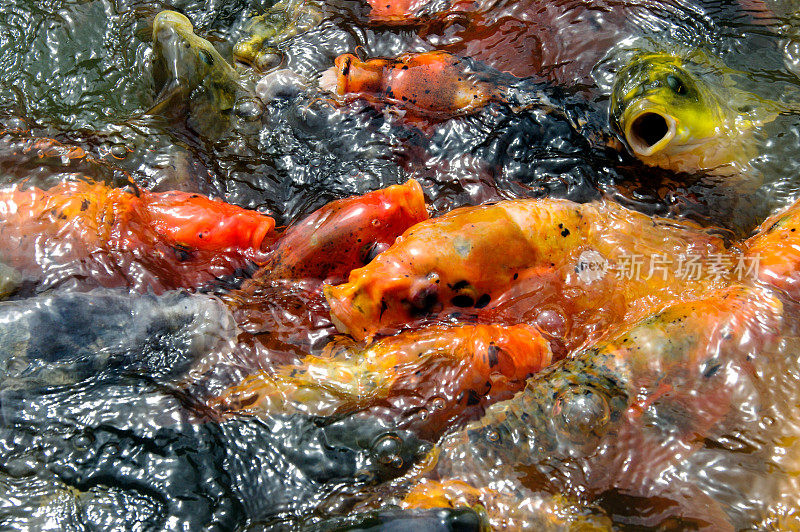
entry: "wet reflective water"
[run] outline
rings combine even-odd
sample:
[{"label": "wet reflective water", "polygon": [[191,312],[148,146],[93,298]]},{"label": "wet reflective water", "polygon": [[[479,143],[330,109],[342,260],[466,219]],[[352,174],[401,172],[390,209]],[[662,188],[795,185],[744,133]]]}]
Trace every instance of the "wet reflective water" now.
[{"label": "wet reflective water", "polygon": [[[342,335],[344,314],[332,313],[323,285],[345,283],[348,271],[368,264],[408,227],[425,217],[331,209],[332,224],[306,219],[329,244],[293,255],[289,246],[270,255],[220,259],[161,246],[150,256],[111,253],[101,246],[75,258],[58,216],[41,221],[58,235],[48,239],[4,210],[0,267],[0,363],[0,527],[14,529],[363,529],[474,530],[485,520],[498,529],[587,527],[624,529],[798,529],[798,390],[800,383],[795,295],[782,284],[757,284],[740,308],[658,311],[691,298],[716,301],[731,281],[581,286],[571,273],[582,246],[553,251],[552,271],[522,270],[518,288],[491,287],[491,305],[453,285],[448,314],[426,313],[440,293],[416,286],[407,323],[430,332],[408,331],[371,346]],[[44,188],[83,178],[113,186],[203,193],[272,216],[279,226],[295,224],[294,242],[308,237],[300,220],[335,200],[417,179],[432,216],[500,199],[563,198],[582,203],[606,198],[644,214],[697,223],[679,243],[664,219],[651,225],[624,211],[596,215],[586,241],[643,254],[683,248],[708,255],[748,236],[764,219],[800,197],[800,22],[792,2],[746,0],[389,2],[355,0],[258,2],[9,1],[0,4],[0,184]],[[319,87],[343,53],[359,61],[432,50],[456,53],[472,79],[488,84],[491,98],[473,110],[432,117],[398,97],[334,94]],[[184,67],[159,63],[153,40],[153,20],[162,9],[179,10],[233,68],[229,107],[208,85],[173,93],[154,70]],[[675,117],[683,124],[717,124],[714,163],[704,166],[682,152],[648,160],[654,146],[672,134]],[[536,346],[546,344],[559,363],[526,381],[539,365],[519,363],[522,343],[505,330],[490,332],[486,323],[537,328]],[[653,60],[629,74],[639,92],[616,89],[622,69],[659,53],[678,58],[682,84],[660,81]],[[669,86],[677,93],[701,87],[685,113],[652,97],[642,122],[637,97]],[[647,362],[608,363],[627,336],[651,355]],[[357,253],[335,250],[349,236],[347,223],[359,228]],[[517,232],[482,241],[501,251]],[[433,257],[453,233],[419,248]],[[21,255],[36,269],[10,268]],[[690,132],[684,148],[705,139]],[[447,353],[459,341],[467,354]],[[362,220],[381,221],[367,232]]]}]

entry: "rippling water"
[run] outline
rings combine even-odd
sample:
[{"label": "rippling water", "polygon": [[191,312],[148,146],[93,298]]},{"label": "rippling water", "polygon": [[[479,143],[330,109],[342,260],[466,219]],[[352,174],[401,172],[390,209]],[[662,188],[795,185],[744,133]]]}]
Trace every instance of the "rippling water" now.
[{"label": "rippling water", "polygon": [[[227,129],[205,131],[202,115],[170,117],[146,114],[156,101],[152,72],[152,19],[162,9],[179,10],[228,60],[252,17],[270,8],[270,2],[6,1],[0,5],[0,183],[47,187],[82,176],[112,185],[205,193],[273,216],[278,225],[289,225],[334,200],[417,179],[423,186],[432,215],[501,199],[554,197],[583,202],[608,198],[648,215],[695,221],[728,242],[748,236],[763,219],[800,197],[800,17],[791,1],[486,1],[476,22],[457,9],[441,19],[437,1],[422,5],[413,25],[381,24],[371,20],[366,2],[336,0],[303,8],[321,12],[321,23],[274,43],[275,62],[294,73],[291,81],[274,82],[275,97],[262,103],[253,90],[263,73],[237,64],[243,86]],[[416,467],[445,433],[455,442],[461,423],[480,418],[489,405],[459,390],[460,367],[446,362],[423,368],[402,388],[365,404],[348,402],[332,388],[311,389],[295,403],[278,398],[267,415],[241,414],[261,396],[229,391],[260,371],[301,362],[336,339],[344,360],[358,348],[337,337],[319,281],[273,279],[247,284],[255,265],[189,292],[129,293],[124,288],[155,286],[132,268],[118,290],[97,289],[69,267],[54,267],[45,279],[16,279],[0,267],[0,293],[12,295],[0,305],[0,528],[33,530],[164,529],[377,530],[379,525],[435,530],[477,530],[480,510],[401,510],[396,506]],[[778,326],[748,325],[775,342],[745,344],[751,359],[726,367],[726,409],[687,427],[682,415],[708,391],[700,388],[652,410],[653,419],[606,457],[578,457],[580,446],[560,443],[554,458],[536,462],[536,442],[513,440],[515,464],[491,460],[507,451],[477,443],[472,454],[446,440],[441,474],[476,483],[489,479],[512,524],[559,528],[558,521],[537,521],[548,504],[559,506],[547,515],[578,515],[623,530],[695,529],[724,522],[735,529],[797,530],[800,521],[797,309],[788,303]],[[638,49],[684,55],[698,49],[733,70],[738,87],[782,106],[782,113],[753,132],[756,156],[742,175],[680,174],[644,165],[625,149],[608,121],[613,77]],[[506,86],[510,97],[466,116],[421,123],[360,98],[340,102],[316,87],[320,77],[342,53],[390,57],[435,49],[472,57],[474,68]],[[597,479],[627,456],[625,483]],[[553,385],[541,376],[532,378],[529,390]],[[564,504],[541,497],[551,491],[565,494]],[[58,243],[35,242],[58,255]],[[496,426],[487,433],[492,443],[502,436]],[[681,448],[685,434],[694,430],[696,438]],[[498,426],[519,436],[513,423]],[[541,479],[542,466],[555,472]]]}]

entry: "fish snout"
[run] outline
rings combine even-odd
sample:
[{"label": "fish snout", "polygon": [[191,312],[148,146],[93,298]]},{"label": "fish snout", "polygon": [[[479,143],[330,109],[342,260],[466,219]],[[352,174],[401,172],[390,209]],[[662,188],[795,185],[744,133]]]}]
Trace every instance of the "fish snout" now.
[{"label": "fish snout", "polygon": [[188,19],[179,13],[171,11],[162,11],[155,18],[153,24],[153,76],[156,90],[160,97],[164,97],[172,92],[181,90],[186,91],[193,89],[196,84],[198,76],[195,60],[195,53],[192,47],[189,36],[193,34],[192,26]]},{"label": "fish snout", "polygon": [[323,286],[323,293],[327,301],[330,308],[330,315],[332,323],[340,333],[347,334],[352,334],[353,329],[351,325],[355,320],[356,312],[352,304],[353,294],[346,293],[352,291],[347,284],[335,286],[327,285]]},{"label": "fish snout", "polygon": [[165,10],[157,14],[153,22],[153,41],[160,41],[170,37],[173,33],[188,32],[193,32],[193,27],[190,21],[186,16],[174,11]]},{"label": "fish snout", "polygon": [[371,339],[375,332],[379,328],[378,323],[380,319],[380,295],[376,301],[369,290],[364,289],[358,282],[350,282],[336,286],[326,285],[323,289],[323,293],[329,305],[331,322],[340,333],[347,334],[358,340]]},{"label": "fish snout", "polygon": [[417,223],[428,219],[428,214],[423,190],[418,181],[410,179],[406,183],[398,185],[393,185],[385,189],[387,197],[392,205],[396,205],[401,212],[405,213],[408,219],[414,223]]},{"label": "fish snout", "polygon": [[378,267],[371,268],[374,262],[361,269],[351,272],[350,282],[335,286],[325,286],[323,292],[329,304],[331,321],[341,333],[348,334],[357,340],[371,340],[374,335],[385,328],[402,324],[422,315],[429,313],[438,300],[435,284],[435,279],[431,276],[417,278],[400,273],[391,268]]}]

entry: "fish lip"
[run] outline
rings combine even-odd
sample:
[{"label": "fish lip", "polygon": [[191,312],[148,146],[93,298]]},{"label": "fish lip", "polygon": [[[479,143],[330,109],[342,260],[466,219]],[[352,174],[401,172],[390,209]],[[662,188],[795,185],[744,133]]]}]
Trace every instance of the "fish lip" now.
[{"label": "fish lip", "polygon": [[[639,156],[646,157],[652,156],[661,151],[669,145],[677,135],[678,129],[678,121],[669,114],[651,104],[648,100],[644,100],[626,113],[629,117],[625,124],[624,136],[626,141],[634,153]],[[655,142],[651,143],[646,140],[643,135],[637,132],[638,126],[642,125],[642,121],[649,117],[657,118],[664,122],[657,125],[665,128],[663,135]]]},{"label": "fish lip", "polygon": [[163,21],[171,21],[174,23],[186,24],[190,24],[190,21],[187,16],[183,14],[173,10],[161,10],[154,18],[154,22]]},{"label": "fish lip", "polygon": [[323,294],[327,301],[330,309],[330,318],[332,323],[341,334],[352,334],[351,329],[346,322],[352,321],[352,317],[351,306],[346,298],[342,298],[339,293],[344,289],[343,285],[333,286],[326,283],[323,287]]},{"label": "fish lip", "polygon": [[154,19],[153,24],[153,30],[154,36],[159,31],[165,29],[170,29],[178,27],[183,28],[187,28],[191,31],[193,31],[193,27],[190,20],[184,15],[175,11],[165,10],[158,13]]},{"label": "fish lip", "polygon": [[396,205],[414,219],[414,225],[429,218],[423,190],[418,181],[414,179],[409,179],[406,183],[390,186],[385,189],[388,198],[390,198],[392,203]]}]

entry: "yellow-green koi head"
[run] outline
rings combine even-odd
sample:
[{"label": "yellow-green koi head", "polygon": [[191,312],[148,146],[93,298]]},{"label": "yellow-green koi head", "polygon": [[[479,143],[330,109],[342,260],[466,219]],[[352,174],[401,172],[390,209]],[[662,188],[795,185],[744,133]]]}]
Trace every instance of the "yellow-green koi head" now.
[{"label": "yellow-green koi head", "polygon": [[251,66],[260,71],[265,71],[279,63],[281,59],[276,51],[271,49],[268,44],[281,34],[290,22],[286,13],[281,11],[272,11],[264,15],[254,18],[250,23],[247,29],[248,36],[237,42],[233,50],[233,55],[236,60]]},{"label": "yellow-green koi head", "polygon": [[234,46],[233,53],[235,60],[251,66],[263,73],[281,63],[281,55],[277,46],[291,37],[309,30],[319,25],[323,18],[320,6],[316,3],[308,0],[282,0],[275,4],[264,14],[253,19],[245,31],[246,35]]},{"label": "yellow-green koi head", "polygon": [[[228,111],[233,107],[238,87],[238,75],[228,62],[223,58],[210,42],[196,35],[188,18],[181,14],[173,11],[162,11],[155,17],[153,25],[153,74],[157,95],[157,105],[149,112],[153,113],[188,103],[188,98],[198,98],[206,100],[218,112]],[[194,92],[199,88],[204,89],[205,93],[201,95]]]},{"label": "yellow-green koi head", "polygon": [[680,58],[666,54],[646,54],[637,57],[617,74],[612,92],[610,113],[612,124],[622,136],[633,154],[647,164],[677,171],[691,172],[714,169],[734,162],[739,155],[731,142],[731,134],[744,123],[734,117],[728,104],[722,100],[729,91],[722,83],[716,85],[690,70],[691,64]]}]

